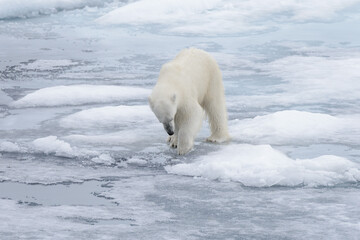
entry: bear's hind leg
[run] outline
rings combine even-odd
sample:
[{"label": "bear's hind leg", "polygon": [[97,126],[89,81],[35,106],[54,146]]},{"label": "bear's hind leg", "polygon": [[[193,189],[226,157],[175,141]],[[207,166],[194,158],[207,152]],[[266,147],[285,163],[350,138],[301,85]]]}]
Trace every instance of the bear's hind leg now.
[{"label": "bear's hind leg", "polygon": [[206,139],[206,141],[211,142],[219,142],[217,143],[225,142],[230,140],[230,137],[228,132],[227,117],[227,113],[226,108],[225,101],[224,97],[218,96],[220,97],[216,98],[215,97],[208,101],[204,107],[208,117],[211,130],[211,136]]}]

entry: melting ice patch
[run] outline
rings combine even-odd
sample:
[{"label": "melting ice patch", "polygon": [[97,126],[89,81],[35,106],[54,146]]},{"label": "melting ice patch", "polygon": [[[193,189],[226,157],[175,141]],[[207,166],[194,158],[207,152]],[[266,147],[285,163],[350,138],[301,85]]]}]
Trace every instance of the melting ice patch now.
[{"label": "melting ice patch", "polygon": [[[102,201],[96,200],[96,204],[88,206],[95,197],[87,193],[81,192],[72,198],[77,202],[84,202],[79,204],[75,203],[52,204],[50,200],[45,196],[46,202],[40,206],[27,206],[26,203],[34,201],[38,204],[41,200],[34,197],[25,199],[24,203],[9,199],[0,199],[0,221],[5,224],[0,224],[0,230],[4,236],[30,236],[27,238],[46,239],[50,239],[54,238],[54,233],[62,238],[70,239],[74,238],[79,239],[91,238],[100,239],[110,239],[120,235],[122,239],[134,239],[143,238],[145,232],[147,236],[149,232],[154,232],[154,228],[159,227],[159,223],[168,222],[172,222],[175,215],[168,211],[161,205],[148,199],[148,196],[157,194],[157,190],[154,185],[154,176],[149,176],[139,177],[125,176],[121,175],[124,179],[106,184],[103,182],[105,186],[100,188],[93,188],[89,189],[82,185],[78,185],[83,190],[95,191],[90,194],[106,199]],[[107,169],[97,169],[94,171],[110,172],[114,173],[111,168]],[[141,233],[134,232],[133,226],[140,229]],[[82,174],[82,172],[71,172],[71,174],[76,175]],[[66,197],[59,202],[66,202],[67,199],[73,200]],[[45,187],[41,186],[40,194]],[[58,173],[51,172],[57,177]],[[61,192],[56,194],[61,197]],[[74,188],[72,184],[69,189]],[[127,174],[123,171],[121,174]]]},{"label": "melting ice patch", "polygon": [[286,144],[291,143],[302,144],[307,143],[330,142],[355,144],[360,141],[360,116],[356,115],[344,116],[332,116],[327,114],[315,113],[291,110],[277,112],[262,116],[258,116],[252,119],[234,120],[230,121],[230,131],[234,139],[256,143]]},{"label": "melting ice patch", "polygon": [[58,60],[47,60],[41,59],[43,60],[37,60],[33,62],[31,62],[25,65],[21,66],[22,69],[31,70],[51,70],[66,67],[76,65],[78,65],[78,62],[66,59]]},{"label": "melting ice patch", "polygon": [[128,106],[122,105],[120,106],[110,106],[90,109],[81,111],[68,116],[60,120],[60,126],[68,128],[81,128],[104,127],[116,127],[120,125],[124,125],[126,126],[132,123],[136,123],[138,125],[144,124],[145,122],[154,120],[155,118],[148,105],[144,105],[136,106]]},{"label": "melting ice patch", "polygon": [[[135,177],[124,179],[111,183],[112,187],[105,191],[99,195],[109,199],[113,202],[120,203],[118,209],[120,216],[124,215],[132,219],[136,220],[136,223],[141,225],[144,224],[154,223],[158,223],[162,221],[169,221],[171,217],[174,217],[174,215],[167,211],[160,205],[149,200],[147,197],[157,191],[155,186],[154,181],[157,176],[145,176],[141,178],[139,177]],[[126,206],[131,203],[131,207]]]},{"label": "melting ice patch", "polygon": [[102,6],[104,3],[104,1],[96,0],[71,0],[73,1],[65,0],[30,0],[26,1],[18,0],[0,0],[0,19],[17,18],[35,17],[39,15],[55,13],[62,10],[70,10],[80,8],[87,6]]},{"label": "melting ice patch", "polygon": [[[18,160],[5,157],[7,156],[0,157],[0,181],[12,181],[16,182],[50,184],[65,182],[82,182],[89,179],[100,180],[105,176],[120,176],[124,177],[130,175],[135,175],[140,173],[133,170],[124,172],[125,171],[119,172],[119,167],[108,167],[114,162],[108,154],[104,153],[96,157],[92,157],[91,161],[96,163],[95,167],[87,164],[90,162],[85,163],[82,161],[66,161],[62,158],[57,161],[50,157],[45,160],[38,157],[34,158],[29,157]],[[118,162],[117,166],[121,166],[122,164]]]},{"label": "melting ice patch", "polygon": [[190,176],[197,176],[211,179],[228,180],[240,182],[246,186],[261,187],[267,187],[276,185],[283,186],[298,186],[303,185],[312,187],[317,186],[332,186],[337,184],[360,181],[360,165],[344,158],[332,155],[326,155],[311,159],[292,159],[281,152],[272,148],[270,145],[259,145],[238,144],[225,147],[219,151],[210,154],[206,156],[199,157],[191,163],[185,163],[164,167],[168,173]]},{"label": "melting ice patch", "polygon": [[[260,0],[250,1],[217,0],[205,1],[195,1],[187,0],[183,1],[171,0],[143,0],[128,4],[110,12],[97,20],[101,24],[113,24],[144,25],[167,24],[169,32],[180,33],[203,34],[232,34],[247,31],[254,31],[265,30],[279,25],[279,20],[286,19],[287,22],[303,22],[311,20],[324,21],[328,21],[337,16],[339,11],[350,7],[360,2],[359,0],[336,0],[331,2],[323,0],[314,2],[309,0],[303,1],[300,5],[297,0],[281,1],[272,0],[264,2]],[[264,22],[267,24],[260,24]]]},{"label": "melting ice patch", "polygon": [[19,108],[24,107],[44,107],[68,105],[79,105],[93,103],[104,103],[145,98],[150,94],[150,90],[145,88],[121,86],[107,85],[73,85],[69,86],[57,86],[40,89],[12,103],[11,106]]}]

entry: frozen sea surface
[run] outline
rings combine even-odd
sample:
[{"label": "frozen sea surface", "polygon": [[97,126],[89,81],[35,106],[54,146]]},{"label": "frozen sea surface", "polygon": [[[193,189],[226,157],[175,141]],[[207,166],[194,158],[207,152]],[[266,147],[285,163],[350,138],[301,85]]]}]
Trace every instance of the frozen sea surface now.
[{"label": "frozen sea surface", "polygon": [[[0,0],[0,239],[355,239],[360,239],[360,30],[360,0],[311,1],[257,1],[213,0],[209,1],[141,0],[136,1],[58,0],[34,0],[28,1]],[[223,73],[232,139],[231,143],[216,145],[204,142],[209,133],[206,121],[195,142],[194,150],[185,156],[179,156],[165,144],[166,134],[147,105],[147,97],[156,81],[161,65],[172,58],[182,49],[191,46],[201,48],[211,53],[217,60]]]}]

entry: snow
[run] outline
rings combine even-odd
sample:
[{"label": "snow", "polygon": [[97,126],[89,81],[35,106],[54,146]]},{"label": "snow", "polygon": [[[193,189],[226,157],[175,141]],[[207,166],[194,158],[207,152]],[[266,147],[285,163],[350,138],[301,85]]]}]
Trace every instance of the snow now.
[{"label": "snow", "polygon": [[14,0],[0,0],[0,6],[1,4],[0,13],[0,19],[15,18],[35,17],[36,16],[46,14],[50,14],[55,13],[62,10],[70,10],[78,8],[82,8],[86,6],[102,6],[104,1],[94,0],[75,0],[71,1],[65,0],[32,0],[28,1]]},{"label": "snow", "polygon": [[144,98],[148,96],[150,92],[150,90],[143,88],[122,86],[100,85],[73,85],[69,86],[58,86],[39,89],[12,103],[11,106],[18,108],[31,107],[44,107],[68,105],[80,105],[92,103],[105,103],[110,102]]},{"label": "snow", "polygon": [[261,116],[257,116],[253,118],[241,120],[237,119],[230,121],[230,130],[233,138],[239,140],[256,143],[286,144],[292,142],[296,142],[299,144],[303,144],[325,142],[341,142],[350,144],[354,144],[359,140],[360,116],[356,115],[331,116],[330,114],[315,113],[293,110],[285,110]]},{"label": "snow", "polygon": [[155,120],[155,118],[148,105],[130,106],[122,105],[120,106],[110,106],[97,108],[93,108],[81,111],[67,116],[60,120],[60,126],[68,128],[85,128],[104,127],[113,128],[119,126],[119,125],[126,126],[130,124],[136,124],[136,125]]},{"label": "snow", "polygon": [[333,186],[337,184],[360,181],[360,165],[352,162],[344,158],[332,155],[322,156],[312,159],[291,159],[281,152],[273,148],[269,145],[259,145],[238,144],[231,145],[211,154],[199,157],[191,163],[183,163],[172,166],[165,166],[166,171],[170,173],[191,176],[203,177],[214,180],[229,180],[239,182],[246,186],[258,187],[283,186],[309,186],[313,187],[324,186]]}]

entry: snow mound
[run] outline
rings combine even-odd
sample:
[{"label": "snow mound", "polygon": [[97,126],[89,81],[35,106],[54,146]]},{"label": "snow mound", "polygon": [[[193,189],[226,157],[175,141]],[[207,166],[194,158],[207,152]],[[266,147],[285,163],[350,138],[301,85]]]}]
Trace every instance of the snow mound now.
[{"label": "snow mound", "polygon": [[0,0],[0,19],[17,18],[35,17],[40,15],[49,14],[55,13],[62,10],[71,10],[88,6],[102,6],[105,1],[95,0],[70,0],[72,1],[66,0],[31,0],[27,1],[17,0]]},{"label": "snow mound", "polygon": [[136,157],[133,157],[127,160],[127,162],[128,164],[133,165],[141,166],[145,166],[147,165],[147,161]]},{"label": "snow mound", "polygon": [[97,151],[93,151],[84,149],[80,149],[75,147],[73,147],[68,143],[64,141],[59,139],[55,136],[50,136],[46,137],[37,139],[32,142],[33,149],[38,152],[41,152],[49,155],[53,155],[61,157],[71,158],[82,157],[92,157],[90,156],[96,157],[101,156]]},{"label": "snow mound", "polygon": [[68,105],[79,105],[93,103],[106,103],[127,100],[144,98],[150,94],[150,90],[149,89],[134,87],[107,85],[72,85],[70,86],[57,86],[40,89],[12,103],[11,106],[19,108],[24,107],[44,107]]},{"label": "snow mound", "polygon": [[11,142],[7,141],[2,141],[4,142],[0,142],[0,152],[16,152],[14,153],[20,152],[24,152],[25,150],[16,143]]},{"label": "snow mound", "polygon": [[181,1],[173,0],[140,0],[126,5],[114,10],[99,18],[97,21],[102,24],[124,24],[137,26],[142,25],[164,25],[170,32],[179,33],[202,34],[232,34],[252,30],[266,30],[265,24],[259,24],[259,22],[266,21],[266,25],[269,25],[268,30],[277,25],[277,19],[271,16],[275,14],[290,22],[303,22],[311,20],[323,21],[327,21],[337,16],[339,11],[351,7],[359,1],[353,0],[335,0],[330,2],[323,0],[314,2],[309,0],[303,1],[300,5],[297,0],[281,1],[273,0],[264,2],[260,0],[246,1],[220,0],[200,0],[196,1],[186,0]]},{"label": "snow mound", "polygon": [[201,156],[191,163],[185,163],[164,167],[168,173],[190,176],[197,176],[211,179],[228,180],[240,182],[246,186],[260,187],[279,186],[300,186],[302,185],[311,187],[322,186],[332,186],[337,184],[360,181],[360,165],[344,158],[332,155],[326,155],[311,159],[291,159],[281,152],[272,148],[270,145],[258,145],[238,144],[228,146],[218,151],[205,156]]},{"label": "snow mound", "polygon": [[258,116],[252,119],[234,120],[230,121],[230,131],[234,139],[245,140],[252,143],[263,143],[282,144],[292,142],[302,143],[307,142],[329,142],[333,141],[350,143],[359,140],[360,116],[353,115],[351,116],[341,116],[337,117],[326,114],[315,113],[292,110],[285,110],[262,116]]},{"label": "snow mound", "polygon": [[108,154],[100,154],[100,155],[91,159],[91,161],[92,161],[96,163],[102,163],[100,164],[110,165],[115,163],[115,160]]},{"label": "snow mound", "polygon": [[68,116],[60,120],[60,126],[68,128],[77,128],[110,127],[116,127],[120,125],[128,125],[132,123],[141,124],[147,121],[155,120],[155,118],[149,107],[147,105],[133,106],[128,106],[123,105],[119,106],[110,106],[90,109],[81,111]]}]

